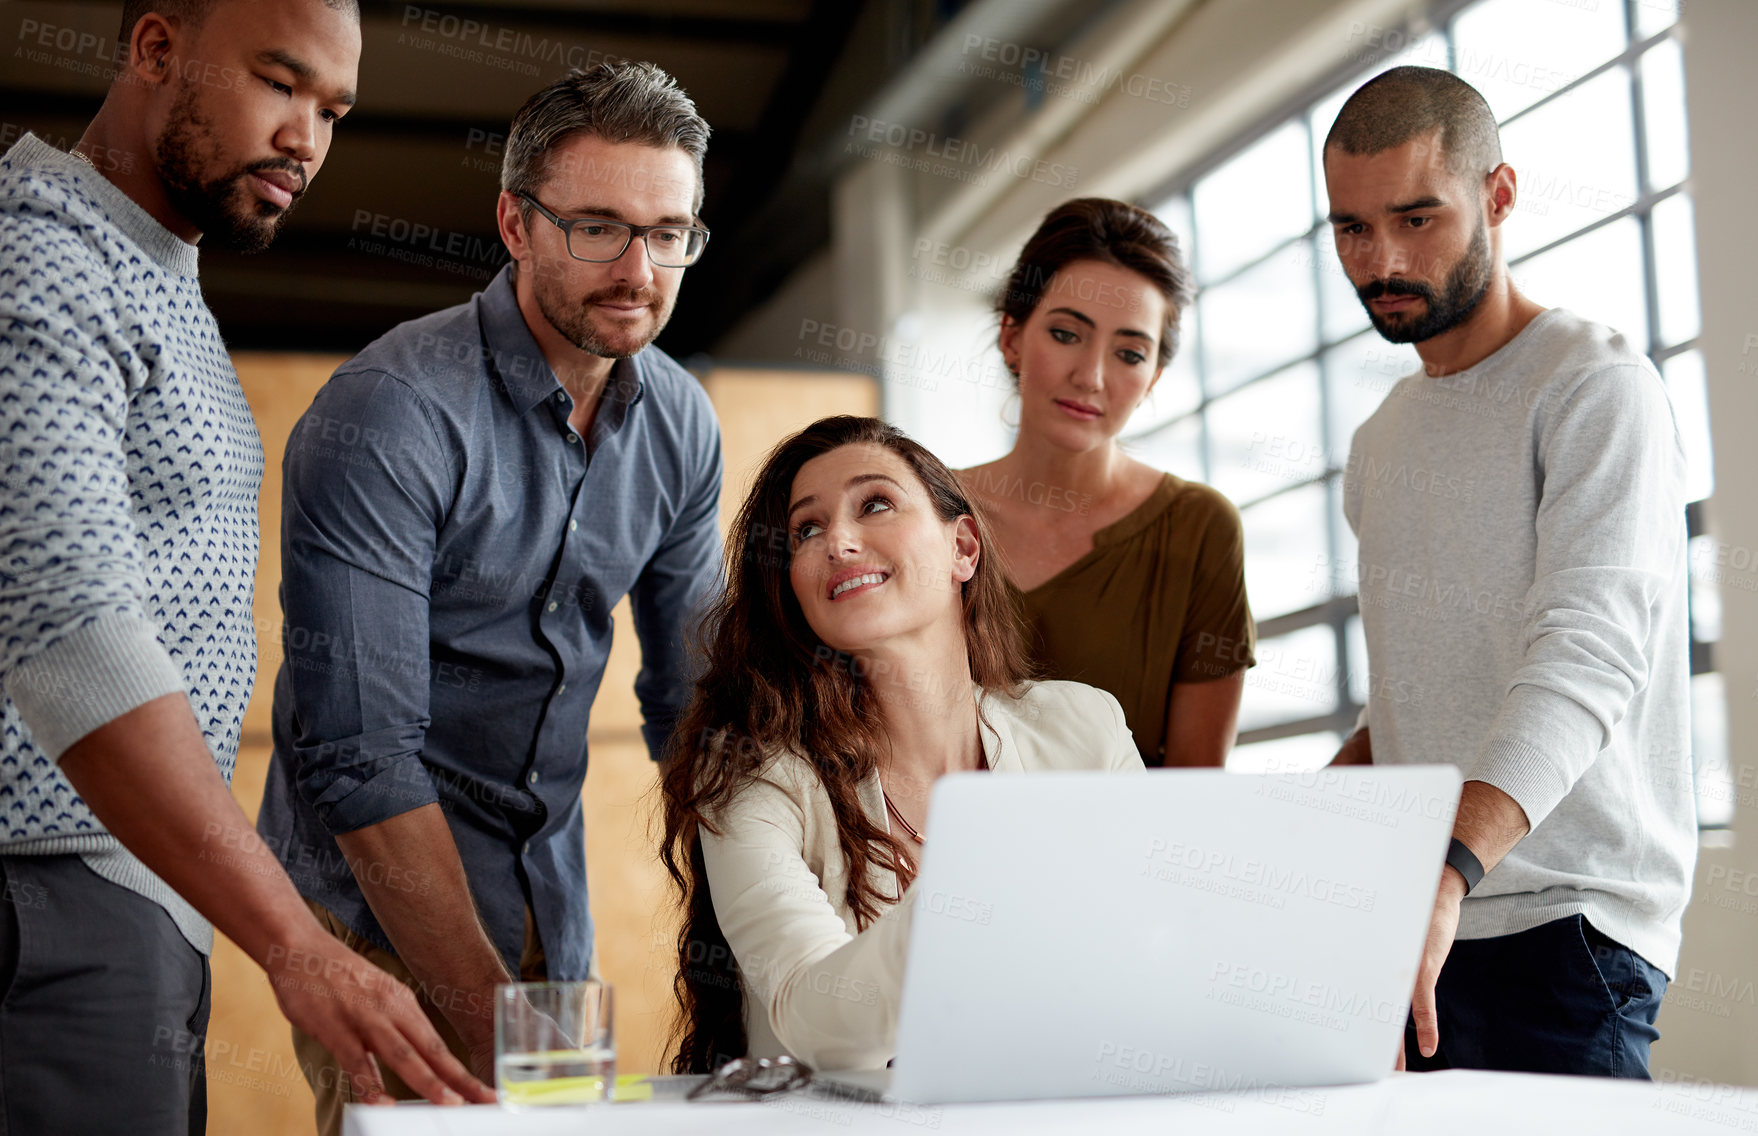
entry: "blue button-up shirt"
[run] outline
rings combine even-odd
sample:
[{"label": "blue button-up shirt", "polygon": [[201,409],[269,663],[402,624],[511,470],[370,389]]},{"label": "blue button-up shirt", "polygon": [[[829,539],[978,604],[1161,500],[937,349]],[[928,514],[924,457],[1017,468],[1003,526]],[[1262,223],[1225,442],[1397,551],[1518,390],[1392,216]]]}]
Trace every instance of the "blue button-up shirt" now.
[{"label": "blue button-up shirt", "polygon": [[[688,640],[721,567],[717,508],[722,476],[718,424],[702,386],[655,347],[615,365],[587,439],[567,424],[573,404],[540,353],[518,308],[507,270],[466,304],[400,325],[336,371],[291,435],[283,468],[283,660],[274,691],[272,760],[258,826],[301,890],[371,942],[392,949],[332,836],[369,826],[434,801],[442,805],[490,938],[516,975],[529,904],[553,980],[585,978],[592,958],[581,799],[589,717],[612,643],[612,606],[629,594],[644,664],[635,682],[648,749],[657,759],[689,691]],[[419,865],[364,865],[390,887],[426,887]]]}]

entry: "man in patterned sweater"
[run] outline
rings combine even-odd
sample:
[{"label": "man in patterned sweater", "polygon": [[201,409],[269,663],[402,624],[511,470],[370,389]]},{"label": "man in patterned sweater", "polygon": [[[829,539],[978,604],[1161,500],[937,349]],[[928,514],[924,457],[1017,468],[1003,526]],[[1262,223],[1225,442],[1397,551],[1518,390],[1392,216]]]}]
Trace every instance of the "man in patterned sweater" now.
[{"label": "man in patterned sweater", "polygon": [[444,1049],[408,993],[323,932],[227,791],[256,662],[251,607],[262,447],[226,350],[198,287],[196,242],[205,234],[233,248],[263,249],[325,158],[333,125],[352,103],[361,38],[354,1],[128,0],[120,40],[128,52],[102,108],[71,155],[27,135],[0,160],[0,743],[0,1083],[0,1130],[11,1132],[205,1131],[203,1062],[212,920],[269,973],[284,1013],[332,1049],[371,1099],[377,1080],[371,1054],[434,1100],[493,1099]]}]

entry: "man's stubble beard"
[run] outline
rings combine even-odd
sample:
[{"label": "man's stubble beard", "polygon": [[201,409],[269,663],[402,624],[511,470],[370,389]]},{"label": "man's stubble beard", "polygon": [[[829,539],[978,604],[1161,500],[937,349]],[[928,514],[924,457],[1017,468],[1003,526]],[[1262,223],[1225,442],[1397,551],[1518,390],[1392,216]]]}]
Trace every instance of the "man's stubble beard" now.
[{"label": "man's stubble beard", "polygon": [[282,170],[304,182],[304,169],[290,158],[256,161],[227,174],[203,180],[204,166],[217,151],[211,122],[202,115],[197,105],[198,84],[188,83],[174,100],[165,130],[153,146],[157,171],[172,206],[205,236],[226,249],[244,253],[262,252],[271,244],[303,194],[300,190],[285,210],[256,197],[244,180],[255,170]]},{"label": "man's stubble beard", "polygon": [[[619,287],[600,289],[573,302],[556,281],[546,281],[543,272],[533,273],[533,294],[542,315],[555,330],[580,350],[601,358],[619,359],[634,356],[654,341],[669,320],[675,298],[668,303],[657,288],[638,289]],[[646,302],[653,321],[651,331],[646,336],[621,334],[614,339],[595,326],[588,305],[597,302]]]},{"label": "man's stubble beard", "polygon": [[[1420,343],[1450,331],[1467,321],[1481,303],[1493,280],[1493,264],[1490,256],[1486,225],[1481,216],[1468,248],[1448,274],[1444,287],[1439,293],[1429,283],[1398,278],[1383,281],[1375,280],[1358,288],[1357,292],[1376,331],[1390,343]],[[1425,307],[1421,316],[1408,322],[1395,322],[1375,313],[1369,301],[1386,295],[1415,295],[1423,298]]]}]

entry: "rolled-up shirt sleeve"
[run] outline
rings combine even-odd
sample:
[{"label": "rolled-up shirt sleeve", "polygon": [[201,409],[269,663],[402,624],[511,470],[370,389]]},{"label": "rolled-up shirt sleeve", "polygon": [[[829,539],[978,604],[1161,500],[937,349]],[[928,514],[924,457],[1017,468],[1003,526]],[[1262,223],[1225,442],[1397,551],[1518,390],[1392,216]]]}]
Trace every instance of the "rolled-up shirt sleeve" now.
[{"label": "rolled-up shirt sleeve", "polygon": [[282,555],[283,644],[294,709],[292,762],[298,791],[332,834],[359,830],[439,799],[420,757],[429,721],[429,593],[438,528],[454,495],[455,470],[424,403],[408,384],[381,371],[339,374],[323,389],[290,438],[284,465]]},{"label": "rolled-up shirt sleeve", "polygon": [[[150,700],[184,690],[183,676],[143,606],[148,590],[130,496],[124,436],[133,380],[123,363],[100,344],[115,329],[73,319],[58,280],[42,280],[10,290],[0,313],[0,680],[41,750],[55,760],[85,735]],[[76,261],[86,254],[66,229],[25,216],[8,216],[9,232],[21,246],[49,249],[64,261]]]},{"label": "rolled-up shirt sleeve", "polygon": [[704,607],[720,583],[722,560],[718,508],[722,482],[722,455],[718,428],[705,396],[702,400],[702,425],[694,452],[697,462],[682,508],[630,592],[631,608],[642,651],[642,666],[634,685],[643,716],[643,737],[653,760],[662,759],[677,718],[688,699],[695,673],[691,660],[692,640]]}]

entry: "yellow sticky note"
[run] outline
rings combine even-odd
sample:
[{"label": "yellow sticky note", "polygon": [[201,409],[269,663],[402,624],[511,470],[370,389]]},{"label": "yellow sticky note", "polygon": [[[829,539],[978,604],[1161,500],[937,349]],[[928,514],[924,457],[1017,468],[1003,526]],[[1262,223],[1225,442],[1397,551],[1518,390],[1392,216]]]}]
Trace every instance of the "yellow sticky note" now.
[{"label": "yellow sticky note", "polygon": [[653,1100],[653,1090],[646,1074],[625,1074],[616,1077],[614,1101],[618,1103],[628,1103]]}]

